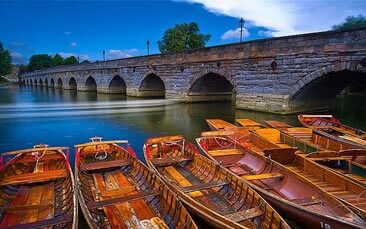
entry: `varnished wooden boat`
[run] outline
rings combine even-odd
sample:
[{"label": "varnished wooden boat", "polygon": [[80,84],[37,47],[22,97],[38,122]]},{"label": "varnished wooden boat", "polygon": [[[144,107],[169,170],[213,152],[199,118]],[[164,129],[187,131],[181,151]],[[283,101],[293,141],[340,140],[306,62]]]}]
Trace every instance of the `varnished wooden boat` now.
[{"label": "varnished wooden boat", "polygon": [[211,129],[212,130],[226,130],[238,128],[235,125],[221,119],[206,119],[206,121],[208,125]]},{"label": "varnished wooden boat", "polygon": [[273,208],[257,193],[244,182],[226,171],[218,164],[199,154],[197,148],[181,136],[167,136],[148,139],[144,145],[144,153],[147,163],[178,195],[190,210],[207,222],[212,226],[220,228],[290,228],[287,224]]},{"label": "varnished wooden boat", "polygon": [[312,153],[305,156],[306,159],[315,161],[319,164],[326,166],[356,182],[366,185],[366,149],[348,149],[347,145],[342,143],[322,136],[313,131],[312,129],[304,127],[294,127],[278,121],[269,120],[264,122],[269,126],[282,132],[281,137],[282,141],[288,142],[292,145],[298,146],[304,153]]},{"label": "varnished wooden boat", "polygon": [[361,215],[366,218],[366,187],[353,181],[347,177],[341,175],[333,171],[326,167],[320,165],[312,160],[308,160],[305,158],[306,154],[296,148],[293,148],[292,142],[282,140],[285,138],[281,138],[282,133],[278,130],[270,128],[256,130],[250,133],[252,139],[262,142],[263,146],[268,145],[265,147],[261,147],[262,153],[276,158],[273,159],[278,161],[291,170],[299,174],[318,186],[318,187],[324,191],[332,194],[341,200]]},{"label": "varnished wooden boat", "polygon": [[92,138],[92,142],[76,145],[76,160],[75,169],[80,205],[88,224],[92,228],[182,228],[193,229],[197,227],[187,211],[172,191],[141,162],[137,158],[133,152],[127,141],[122,140],[112,141],[101,141],[101,138]]},{"label": "varnished wooden boat", "polygon": [[346,145],[350,148],[361,148],[366,149],[366,132],[362,130],[353,128],[345,125],[331,115],[306,115],[302,114],[298,116],[299,121],[306,127],[313,129],[316,132],[323,136],[341,143]]},{"label": "varnished wooden boat", "polygon": [[74,183],[72,171],[65,153],[68,154],[68,148],[60,147],[49,147],[46,145],[39,145],[31,149],[26,149],[2,154],[1,159],[5,163],[0,172],[0,228],[4,229],[17,228],[71,228],[75,229],[77,226],[77,204],[76,195],[74,195]]},{"label": "varnished wooden boat", "polygon": [[232,133],[225,134],[224,132],[219,133],[211,132],[202,133],[202,137],[196,140],[202,152],[210,158],[218,162],[229,171],[244,180],[250,183],[253,188],[257,191],[273,206],[284,216],[293,220],[305,228],[365,228],[365,222],[335,197],[324,191],[314,184],[291,170],[273,160],[269,157],[264,157],[267,152],[273,154],[277,153],[275,149],[271,149],[263,154],[259,154],[253,151],[255,147],[260,147],[267,144],[254,135],[248,136],[247,140],[250,140],[252,145],[245,147],[229,137]]},{"label": "varnished wooden boat", "polygon": [[262,128],[264,128],[266,127],[261,124],[250,119],[236,119],[235,121],[241,126],[246,128],[250,130],[254,130]]}]

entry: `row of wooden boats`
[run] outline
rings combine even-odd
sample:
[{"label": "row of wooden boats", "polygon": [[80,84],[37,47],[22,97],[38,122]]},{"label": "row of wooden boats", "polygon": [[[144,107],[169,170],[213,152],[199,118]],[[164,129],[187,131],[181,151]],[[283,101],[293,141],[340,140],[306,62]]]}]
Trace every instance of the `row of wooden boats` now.
[{"label": "row of wooden boats", "polygon": [[[76,228],[78,223],[78,202],[88,224],[92,228],[198,228],[190,214],[194,214],[214,228],[291,228],[281,216],[294,221],[304,228],[366,228],[366,196],[365,169],[366,153],[361,146],[364,132],[343,126],[331,116],[318,117],[329,121],[322,123],[308,120],[317,116],[305,116],[310,128],[293,127],[277,121],[268,121],[269,128],[254,121],[246,119],[236,120],[240,127],[218,119],[208,119],[207,122],[213,131],[202,132],[201,137],[196,139],[199,149],[182,136],[166,136],[147,139],[143,147],[147,167],[139,160],[126,140],[102,141],[100,137],[91,138],[91,142],[75,146],[76,154],[74,176],[68,161],[68,148],[39,145],[31,149],[21,150],[2,154],[0,178],[0,228]],[[335,134],[330,137],[319,132],[327,130],[324,123],[331,123],[331,129],[341,133],[343,129],[347,131],[341,141],[336,140],[341,134]],[[362,139],[360,141],[350,140],[349,136]]]}]

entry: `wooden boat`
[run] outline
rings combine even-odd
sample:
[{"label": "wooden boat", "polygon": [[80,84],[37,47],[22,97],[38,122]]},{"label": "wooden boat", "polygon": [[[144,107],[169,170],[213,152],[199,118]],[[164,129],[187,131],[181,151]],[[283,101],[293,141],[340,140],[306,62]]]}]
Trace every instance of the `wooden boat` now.
[{"label": "wooden boat", "polygon": [[127,141],[122,140],[112,141],[101,141],[101,138],[92,138],[92,142],[84,144],[76,145],[76,154],[75,169],[76,181],[78,185],[79,202],[87,222],[90,228],[185,228],[198,228],[179,200],[177,200],[174,193],[142,163],[137,159]]},{"label": "wooden boat", "polygon": [[347,149],[347,145],[322,136],[318,134],[309,128],[303,127],[293,127],[282,122],[269,120],[264,122],[269,126],[277,129],[282,132],[281,137],[282,141],[285,141],[293,145],[300,146],[302,151],[306,153],[312,153],[305,156],[306,159],[315,161],[317,163],[326,166],[336,172],[348,177],[350,179],[363,185],[366,185],[366,149]]},{"label": "wooden boat", "polygon": [[144,153],[147,163],[178,195],[190,210],[214,227],[223,228],[290,228],[287,224],[273,208],[257,193],[244,182],[226,171],[218,164],[199,154],[196,147],[181,136],[168,136],[148,139],[144,145]]},{"label": "wooden boat", "polygon": [[298,116],[299,121],[306,127],[313,129],[316,132],[323,136],[338,142],[340,142],[346,145],[350,148],[361,148],[366,149],[366,132],[362,130],[353,128],[345,125],[331,115],[306,115],[302,114]]},{"label": "wooden boat", "polygon": [[[265,156],[268,152],[264,150],[264,154],[259,154],[253,151],[254,148],[267,144],[255,135],[250,135],[247,140],[255,144],[250,147],[245,147],[234,140],[224,133],[204,132],[201,138],[196,139],[201,151],[208,157],[218,162],[229,171],[247,182],[284,216],[295,221],[305,228],[365,228],[366,225],[364,221],[336,198],[323,190],[298,174],[278,163],[270,158]],[[274,148],[268,151],[271,155],[277,153]]]},{"label": "wooden boat", "polygon": [[236,119],[235,121],[241,126],[246,128],[250,130],[255,130],[260,128],[264,128],[266,127],[261,124],[250,119]]},{"label": "wooden boat", "polygon": [[221,119],[206,119],[207,124],[208,124],[212,131],[213,130],[226,130],[238,128],[238,127],[233,124],[230,123]]},{"label": "wooden boat", "polygon": [[77,226],[77,200],[74,194],[74,183],[72,171],[66,155],[68,152],[68,148],[62,147],[49,147],[46,145],[38,145],[31,149],[26,149],[5,153],[1,155],[3,164],[0,174],[0,228],[4,229],[17,228],[71,228],[75,229]]},{"label": "wooden boat", "polygon": [[265,155],[277,157],[273,159],[278,161],[286,167],[299,174],[315,184],[324,191],[332,194],[341,200],[358,213],[364,217],[366,217],[366,187],[353,181],[347,177],[341,175],[323,166],[321,166],[314,161],[305,159],[306,154],[296,148],[289,142],[285,141],[280,137],[282,133],[278,130],[271,128],[266,128],[264,129],[259,129],[250,133],[253,135],[252,139],[257,138],[257,140],[269,145],[269,147],[262,148]]}]

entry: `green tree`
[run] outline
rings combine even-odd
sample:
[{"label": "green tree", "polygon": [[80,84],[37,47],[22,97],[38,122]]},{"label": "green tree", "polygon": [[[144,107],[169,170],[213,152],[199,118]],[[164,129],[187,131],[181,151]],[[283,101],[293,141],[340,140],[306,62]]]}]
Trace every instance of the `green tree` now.
[{"label": "green tree", "polygon": [[164,33],[162,40],[158,41],[158,45],[161,53],[175,52],[179,52],[204,47],[211,37],[211,34],[201,34],[199,27],[197,23],[192,22],[190,23],[178,24],[173,28],[167,29]]},{"label": "green tree", "polygon": [[78,61],[76,57],[75,56],[71,56],[69,57],[65,59],[64,58],[63,64],[66,65],[74,64],[78,63]]},{"label": "green tree", "polygon": [[0,76],[3,76],[11,73],[12,67],[12,63],[11,65],[12,59],[9,52],[3,48],[3,45],[0,41]]},{"label": "green tree", "polygon": [[366,27],[366,20],[365,16],[361,15],[357,15],[359,16],[349,16],[344,20],[346,21],[338,25],[335,25],[331,28],[334,30],[341,30],[354,29],[364,27]]},{"label": "green tree", "polygon": [[53,56],[52,60],[53,66],[59,66],[63,64],[64,59],[58,54],[57,54]]},{"label": "green tree", "polygon": [[44,54],[38,54],[31,56],[31,57],[29,61],[28,68],[31,71],[38,70],[46,68],[52,67],[53,65],[52,57],[50,55]]}]

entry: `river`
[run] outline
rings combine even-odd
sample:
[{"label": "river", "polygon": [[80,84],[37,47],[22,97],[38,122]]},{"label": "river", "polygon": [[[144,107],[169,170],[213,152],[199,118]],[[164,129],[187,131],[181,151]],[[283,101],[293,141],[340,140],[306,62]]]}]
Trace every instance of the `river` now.
[{"label": "river", "polygon": [[[267,119],[275,119],[287,122],[293,125],[299,125],[296,115],[279,115],[235,109],[234,105],[230,102],[173,103],[160,99],[138,99],[124,96],[71,91],[45,88],[9,86],[0,88],[0,152],[3,152],[32,147],[36,144],[44,143],[53,146],[65,146],[70,147],[71,161],[73,165],[73,145],[89,141],[89,137],[100,136],[105,140],[118,139],[127,139],[135,150],[139,158],[143,160],[142,147],[145,139],[152,136],[181,134],[193,141],[195,137],[199,136],[201,131],[209,129],[205,121],[206,118],[220,118],[232,122],[237,118],[249,118],[261,122]],[[344,123],[362,129],[366,130],[366,98],[361,96],[340,96],[336,98],[332,113]]]}]

